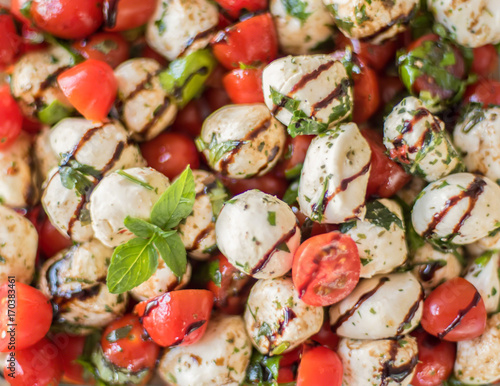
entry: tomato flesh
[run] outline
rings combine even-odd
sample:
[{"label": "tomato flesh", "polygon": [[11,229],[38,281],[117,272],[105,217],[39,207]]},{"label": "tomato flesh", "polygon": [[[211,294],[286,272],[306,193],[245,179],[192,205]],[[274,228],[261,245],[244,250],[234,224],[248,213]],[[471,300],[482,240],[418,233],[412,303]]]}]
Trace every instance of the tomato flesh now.
[{"label": "tomato flesh", "polygon": [[0,89],[0,151],[10,146],[16,139],[19,135],[22,129],[23,117],[20,109],[16,102],[10,93],[8,86],[2,86]]},{"label": "tomato flesh", "polygon": [[313,135],[299,135],[293,138],[288,135],[285,146],[285,150],[281,160],[276,166],[274,170],[275,174],[280,177],[284,177],[293,178],[298,177],[308,149],[311,142],[314,137]]},{"label": "tomato flesh", "polygon": [[216,0],[219,5],[223,8],[226,13],[234,19],[236,19],[244,12],[254,12],[267,9],[268,4],[268,0]]},{"label": "tomato flesh", "polygon": [[262,88],[262,69],[235,69],[224,76],[223,81],[224,87],[232,102],[236,104],[257,103],[264,103],[264,98]]},{"label": "tomato flesh", "polygon": [[277,196],[278,198],[282,198],[287,188],[287,181],[283,178],[281,178],[271,173],[268,173],[263,176],[245,179],[234,179],[219,175],[218,176],[229,190],[233,196],[244,192],[248,190],[257,189],[269,194]]},{"label": "tomato flesh", "polygon": [[117,1],[109,0],[104,0],[104,5],[103,5],[105,20],[105,29],[109,31],[122,31],[139,27],[146,23],[150,19],[154,12],[157,4],[157,0],[121,0]]},{"label": "tomato flesh", "polygon": [[489,44],[484,46],[478,47],[473,49],[473,59],[472,66],[471,70],[475,73],[482,77],[486,78],[491,76],[495,74],[498,68],[499,60],[497,51],[494,45]]},{"label": "tomato flesh", "polygon": [[495,80],[488,79],[484,79],[468,87],[465,93],[464,99],[464,103],[471,102],[480,103],[486,108],[490,105],[500,105],[500,82]]},{"label": "tomato flesh", "polygon": [[68,248],[72,246],[72,240],[62,234],[53,226],[48,218],[46,218],[43,223],[40,232],[39,246],[45,257],[49,258],[53,256],[57,253],[64,249]]},{"label": "tomato flesh", "polygon": [[0,36],[2,37],[0,40],[0,67],[14,63],[15,58],[19,51],[21,46],[21,37],[17,34],[14,22],[12,18],[9,14],[0,14]]},{"label": "tomato flesh", "polygon": [[105,32],[103,33],[97,33],[86,39],[79,40],[72,45],[85,59],[95,59],[105,62],[113,68],[117,67],[121,63],[129,58],[129,44],[122,35],[118,33]]},{"label": "tomato flesh", "polygon": [[316,347],[309,350],[304,353],[298,369],[297,380],[297,386],[342,386],[343,368],[342,363],[338,355],[333,351],[325,347]]}]

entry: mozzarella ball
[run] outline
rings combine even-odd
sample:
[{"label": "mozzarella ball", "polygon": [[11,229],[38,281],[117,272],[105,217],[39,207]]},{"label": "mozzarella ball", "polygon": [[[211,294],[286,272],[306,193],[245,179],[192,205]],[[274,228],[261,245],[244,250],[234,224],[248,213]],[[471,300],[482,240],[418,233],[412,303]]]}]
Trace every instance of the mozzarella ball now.
[{"label": "mozzarella ball", "polygon": [[[33,154],[35,162],[34,166],[38,174],[39,180],[43,183],[46,179],[49,173],[53,168],[57,167],[60,161],[60,158],[58,154],[56,154],[51,145],[50,141],[51,131],[50,127],[46,126],[39,132],[35,139],[33,150]],[[42,184],[42,188],[44,188],[46,184]]]},{"label": "mozzarella ball", "polygon": [[491,232],[488,236],[484,237],[473,243],[466,246],[467,252],[474,256],[478,256],[487,251],[500,250],[500,229],[497,229]]},{"label": "mozzarella ball", "polygon": [[486,328],[482,335],[474,339],[462,341],[457,343],[457,351],[454,372],[456,378],[460,381],[469,385],[480,385],[492,383],[500,379],[500,313],[496,313],[488,318]]},{"label": "mozzarella ball", "polygon": [[159,78],[161,67],[159,63],[153,59],[147,58],[136,58],[127,61],[119,65],[114,71],[118,84],[118,95],[119,99],[116,106],[122,120],[135,140],[142,141],[148,140],[154,138],[162,131],[173,123],[177,113],[177,107],[171,97],[162,87]]},{"label": "mozzarella ball", "polygon": [[241,271],[256,278],[265,279],[278,277],[284,275],[291,269],[293,256],[300,243],[300,231],[294,213],[287,204],[275,197],[257,190],[251,190],[241,194],[226,202],[217,219],[215,228],[218,247],[231,264]]},{"label": "mozzarella ball", "polygon": [[357,340],[342,338],[339,343],[338,353],[343,365],[343,386],[351,386],[369,385],[376,386],[406,386],[410,385],[416,370],[416,366],[418,362],[418,348],[416,339],[408,335],[396,340],[391,339],[377,340]]},{"label": "mozzarella ball", "polygon": [[496,44],[500,42],[500,5],[497,0],[471,0],[467,1],[445,0],[427,0],[428,7],[438,22],[446,27],[455,41],[463,46],[472,47],[478,47],[489,44]]},{"label": "mozzarella ball", "polygon": [[323,308],[309,305],[303,302],[299,297],[298,292],[294,289],[292,279],[288,277],[283,277],[274,279],[260,280],[251,288],[244,315],[246,329],[255,347],[263,354],[275,355],[290,351],[318,332],[323,324]]},{"label": "mozzarella ball", "polygon": [[18,60],[14,66],[11,77],[11,90],[12,94],[17,100],[24,114],[28,116],[36,117],[38,112],[49,106],[54,102],[58,103],[70,110],[74,109],[68,101],[59,88],[56,81],[57,75],[74,64],[74,59],[67,50],[59,46],[52,46],[48,49],[32,51],[24,55]]},{"label": "mozzarella ball", "polygon": [[283,53],[296,55],[307,54],[316,50],[317,46],[333,38],[333,30],[334,21],[330,13],[326,8],[321,0],[311,0],[304,2],[305,6],[301,12],[297,12],[286,0],[270,0],[269,10],[273,18],[278,36],[279,45]]},{"label": "mozzarella ball", "polygon": [[402,165],[407,172],[423,178],[428,181],[434,181],[463,168],[459,154],[454,148],[446,132],[444,123],[427,109],[420,100],[414,97],[406,97],[394,108],[386,119],[384,125],[384,143],[391,158]]},{"label": "mozzarella ball", "polygon": [[[444,282],[460,276],[462,270],[462,266],[458,258],[451,252],[442,252],[435,249],[430,243],[425,243],[415,251],[412,261],[415,266],[412,271],[419,281],[427,294],[433,289]],[[461,253],[462,249],[458,249],[456,253]]]},{"label": "mozzarella ball", "polygon": [[[294,112],[299,111],[315,121],[325,124],[332,124],[342,121],[352,113],[353,98],[351,82],[343,64],[327,55],[313,55],[309,56],[290,56],[278,59],[270,63],[263,71],[263,79],[262,86],[265,103],[274,116],[287,127],[291,123]],[[283,96],[295,100],[298,107],[286,107],[282,101]],[[272,96],[277,92],[277,96]]]},{"label": "mozzarella ball", "polygon": [[240,316],[229,316],[220,314],[211,318],[208,324],[206,331],[200,340],[190,345],[173,347],[167,350],[160,360],[158,372],[162,379],[170,385],[187,386],[239,385],[245,378],[245,371],[250,361],[252,348],[251,343],[246,333],[243,321]]},{"label": "mozzarella ball", "polygon": [[494,181],[500,180],[500,107],[493,107],[486,109],[479,108],[473,110],[465,116],[463,120],[455,127],[453,134],[453,138],[456,145],[464,154],[464,162],[466,167],[469,172],[476,172],[484,175]]},{"label": "mozzarella ball", "polygon": [[97,239],[107,246],[115,247],[132,239],[136,236],[124,226],[124,220],[127,216],[149,220],[152,207],[169,185],[169,179],[162,174],[151,168],[134,168],[123,170],[124,173],[149,185],[152,189],[146,187],[117,172],[112,173],[102,179],[91,194],[90,201],[90,212],[92,228]]},{"label": "mozzarella ball", "polygon": [[333,15],[336,25],[344,34],[350,38],[369,40],[373,43],[377,44],[405,30],[408,23],[414,16],[418,8],[419,0],[394,0],[388,1],[344,0],[322,0]]},{"label": "mozzarella ball", "polygon": [[322,223],[341,223],[356,218],[363,218],[365,211],[365,195],[370,172],[371,152],[368,142],[364,139],[355,123],[350,123],[341,125],[323,134],[315,137],[308,148],[301,174],[298,192],[298,201],[301,212],[315,221]]},{"label": "mozzarella ball", "polygon": [[479,257],[478,257],[470,264],[465,273],[464,278],[474,285],[480,294],[484,302],[487,314],[498,310],[500,299],[500,280],[499,276],[500,258],[499,253],[487,253]]},{"label": "mozzarella ball", "polygon": [[162,0],[157,2],[157,6],[155,12],[148,22],[146,30],[146,39],[149,46],[150,46],[170,61],[174,60],[178,57],[206,47],[209,42],[218,23],[218,10],[216,5],[207,0]]},{"label": "mozzarella ball", "polygon": [[[362,279],[354,290],[344,299],[331,307],[329,313],[333,331],[340,336],[355,339],[376,339],[389,338],[405,334],[418,327],[422,314],[424,293],[420,284],[413,274],[407,272],[373,277],[369,279]],[[397,305],[397,307],[388,307],[389,304]]]},{"label": "mozzarella ball", "polygon": [[249,104],[247,105],[229,105],[222,108],[213,113],[204,121],[201,133],[197,145],[202,149],[210,167],[216,171],[233,178],[245,178],[264,175],[277,163],[285,145],[286,135],[284,126],[273,118],[264,104]]},{"label": "mozzarella ball", "polygon": [[430,184],[421,192],[413,207],[412,214],[412,221],[415,231],[423,237],[451,241],[456,244],[469,244],[486,236],[497,227],[500,220],[500,187],[488,178],[468,173],[458,173],[446,177]]},{"label": "mozzarella ball", "polygon": [[38,234],[32,223],[24,217],[6,206],[0,205],[0,283],[7,282],[9,276],[15,276],[15,280],[29,285],[33,278],[38,244]]},{"label": "mozzarella ball", "polygon": [[36,203],[38,199],[38,190],[34,182],[36,175],[32,175],[32,159],[30,151],[31,149],[31,139],[27,134],[21,133],[14,143],[7,148],[0,151],[0,202],[7,206],[20,208],[32,205]]},{"label": "mozzarella ball", "polygon": [[401,207],[394,201],[386,199],[381,199],[367,204],[367,211],[364,220],[354,220],[341,226],[341,230],[346,229],[344,232],[350,236],[356,242],[362,265],[361,268],[360,277],[369,278],[377,274],[388,273],[405,262],[407,258],[407,248],[405,238],[405,233],[403,215]]}]

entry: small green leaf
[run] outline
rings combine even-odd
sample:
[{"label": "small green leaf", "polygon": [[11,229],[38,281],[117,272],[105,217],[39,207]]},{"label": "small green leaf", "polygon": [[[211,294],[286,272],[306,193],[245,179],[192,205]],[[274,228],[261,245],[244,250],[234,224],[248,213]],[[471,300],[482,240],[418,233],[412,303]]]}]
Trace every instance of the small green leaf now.
[{"label": "small green leaf", "polygon": [[219,260],[215,260],[211,262],[210,263],[208,267],[208,272],[210,280],[218,287],[220,288],[221,287],[222,275],[220,271],[219,264]]},{"label": "small green leaf", "polygon": [[184,274],[186,272],[187,264],[186,250],[179,235],[176,233],[168,237],[155,237],[153,243],[161,257],[173,273],[180,279]]},{"label": "small green leaf", "polygon": [[130,181],[139,185],[143,187],[148,190],[154,190],[153,186],[152,186],[148,183],[141,180],[127,173],[123,170],[118,170],[116,173]]},{"label": "small green leaf", "polygon": [[298,109],[300,104],[300,101],[296,100],[281,93],[272,87],[270,87],[271,97],[272,101],[274,105],[279,106],[287,110],[292,113]]},{"label": "small green leaf", "polygon": [[293,114],[290,122],[287,128],[288,132],[292,137],[296,137],[298,135],[306,135],[319,134],[325,132],[328,128],[328,124],[316,121],[316,120],[311,118],[307,115],[301,110],[296,110]]},{"label": "small green leaf", "polygon": [[265,356],[255,350],[252,353],[251,359],[246,371],[244,385],[272,386],[277,385],[278,374],[280,365],[279,364],[282,356],[278,355],[270,356]]},{"label": "small green leaf", "polygon": [[289,15],[299,19],[303,24],[311,14],[310,12],[306,12],[305,10],[307,6],[307,2],[300,0],[281,0],[284,7],[285,7],[286,11]]},{"label": "small green leaf", "polygon": [[218,217],[224,203],[229,196],[227,190],[220,180],[216,179],[214,186],[207,187],[207,193],[209,197],[212,207],[212,213],[215,218]]},{"label": "small green leaf", "polygon": [[342,233],[347,233],[350,229],[354,228],[357,224],[356,220],[353,220],[340,224],[340,229],[338,230]]},{"label": "small green leaf", "polygon": [[284,352],[290,346],[290,342],[286,341],[283,341],[283,342],[272,350],[271,355],[278,355]]},{"label": "small green leaf", "polygon": [[272,211],[268,211],[267,214],[267,219],[268,223],[272,226],[276,226],[276,212]]},{"label": "small green leaf", "polygon": [[285,178],[289,180],[292,179],[294,179],[300,176],[303,166],[303,164],[301,163],[297,163],[293,168],[285,170]]},{"label": "small green leaf", "polygon": [[282,200],[290,206],[294,204],[297,200],[298,194],[299,181],[298,180],[291,182],[285,193]]},{"label": "small green leaf", "polygon": [[22,5],[20,9],[20,13],[25,17],[29,19],[31,19],[31,14],[32,0],[30,0],[28,1],[20,4],[22,4]]},{"label": "small green leaf", "polygon": [[290,253],[290,250],[287,245],[286,242],[283,242],[281,243],[276,246],[276,250],[278,250]]},{"label": "small green leaf", "polygon": [[156,233],[159,228],[152,224],[144,220],[127,216],[124,220],[124,226],[138,237],[146,239],[150,238]]},{"label": "small green leaf", "polygon": [[[241,145],[246,143],[246,141],[232,140],[225,141],[218,143],[214,134],[211,139],[210,143],[207,146],[206,142],[204,147],[201,151],[205,149],[209,149],[209,155],[208,160],[210,165],[215,165],[220,159],[233,150],[237,147]],[[199,151],[201,145],[197,145]],[[197,139],[200,141],[202,142],[202,139]]]},{"label": "small green leaf", "polygon": [[106,336],[106,340],[111,343],[115,343],[116,342],[120,339],[126,338],[131,330],[133,326],[131,325],[127,325],[125,326],[112,331]]},{"label": "small green leaf", "polygon": [[115,40],[109,39],[105,39],[96,44],[93,45],[92,48],[101,52],[106,55],[108,55],[111,51],[116,50],[119,48],[119,47]]},{"label": "small green leaf", "polygon": [[366,204],[366,212],[365,219],[369,221],[373,224],[377,226],[385,228],[386,230],[390,230],[392,223],[395,223],[399,228],[404,229],[404,226],[402,221],[396,214],[391,211],[384,205],[380,201],[375,200]]},{"label": "small green leaf", "polygon": [[53,125],[64,118],[69,117],[74,110],[64,105],[58,100],[56,99],[48,106],[47,106],[38,112],[38,117],[41,122],[48,125]]},{"label": "small green leaf", "polygon": [[6,263],[6,259],[2,256],[0,254],[0,264],[5,264]]}]

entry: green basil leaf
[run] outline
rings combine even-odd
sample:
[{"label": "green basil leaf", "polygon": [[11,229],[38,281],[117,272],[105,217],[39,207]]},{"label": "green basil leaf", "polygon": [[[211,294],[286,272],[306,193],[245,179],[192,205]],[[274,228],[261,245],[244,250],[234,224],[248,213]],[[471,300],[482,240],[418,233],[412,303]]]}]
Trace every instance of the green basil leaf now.
[{"label": "green basil leaf", "polygon": [[247,368],[244,384],[264,386],[277,385],[278,374],[279,370],[279,364],[282,356],[278,355],[271,356],[263,355],[257,351],[255,349],[252,354],[250,362]]},{"label": "green basil leaf", "polygon": [[339,231],[342,233],[346,233],[351,229],[355,227],[357,223],[356,220],[352,220],[341,224],[340,225]]},{"label": "green basil leaf", "polygon": [[99,51],[104,54],[107,55],[112,51],[117,50],[119,47],[115,40],[109,39],[105,39],[96,44],[92,45],[91,48],[92,48]]},{"label": "green basil leaf", "polygon": [[291,183],[287,189],[283,197],[283,201],[287,203],[290,206],[294,204],[297,200],[298,194],[299,181],[297,180]]},{"label": "green basil leaf", "polygon": [[209,161],[210,165],[214,165],[226,154],[230,152],[240,145],[246,142],[244,141],[234,140],[230,140],[219,143],[215,142],[215,136],[213,136],[210,144],[209,145]]},{"label": "green basil leaf", "polygon": [[94,183],[88,179],[85,175],[69,166],[64,166],[59,168],[59,173],[62,185],[67,189],[75,189],[81,195],[86,195],[91,189],[94,185]]},{"label": "green basil leaf", "polygon": [[379,202],[380,201],[375,200],[366,204],[366,212],[365,219],[369,221],[377,226],[385,228],[386,230],[390,230],[392,223],[395,223],[399,228],[404,229],[404,226],[402,221],[396,214],[389,210],[386,206]]},{"label": "green basil leaf", "polygon": [[141,180],[129,174],[122,170],[118,170],[117,173],[118,174],[123,177],[129,180],[130,181],[135,183],[143,187],[148,190],[154,190],[153,186],[152,186],[148,183]]},{"label": "green basil leaf", "polygon": [[180,279],[186,271],[187,263],[186,251],[181,239],[177,232],[168,237],[154,237],[153,243],[161,257],[174,274]]},{"label": "green basil leaf", "polygon": [[292,137],[296,137],[297,135],[310,134],[319,134],[325,132],[328,128],[328,124],[316,121],[308,116],[301,110],[296,110],[293,114],[290,123],[287,128],[288,132]]},{"label": "green basil leaf", "polygon": [[207,187],[207,193],[209,197],[212,207],[212,213],[215,218],[217,218],[221,210],[224,203],[229,197],[228,191],[219,179],[215,179],[215,184]]},{"label": "green basil leaf", "polygon": [[106,336],[106,340],[111,343],[114,343],[121,339],[126,338],[131,330],[133,326],[131,325],[127,325],[125,326],[112,331]]},{"label": "green basil leaf", "polygon": [[208,266],[208,268],[209,280],[213,281],[213,282],[216,286],[220,288],[221,287],[222,275],[220,271],[220,269],[219,260],[213,260]]},{"label": "green basil leaf", "polygon": [[150,238],[160,230],[159,228],[152,224],[144,220],[127,216],[124,220],[124,226],[138,237],[146,239]]},{"label": "green basil leaf", "polygon": [[277,106],[280,106],[285,109],[292,113],[293,113],[299,108],[300,102],[300,101],[294,99],[279,92],[275,89],[272,87],[270,87],[271,97],[273,104]]},{"label": "green basil leaf", "polygon": [[294,17],[300,20],[302,24],[304,23],[311,14],[311,12],[306,12],[305,10],[307,6],[307,2],[300,0],[281,0],[284,7],[286,11],[289,15]]},{"label": "green basil leaf", "polygon": [[74,110],[64,105],[58,100],[54,100],[49,106],[47,106],[38,112],[38,117],[41,122],[48,125],[53,125],[64,118],[69,117]]}]

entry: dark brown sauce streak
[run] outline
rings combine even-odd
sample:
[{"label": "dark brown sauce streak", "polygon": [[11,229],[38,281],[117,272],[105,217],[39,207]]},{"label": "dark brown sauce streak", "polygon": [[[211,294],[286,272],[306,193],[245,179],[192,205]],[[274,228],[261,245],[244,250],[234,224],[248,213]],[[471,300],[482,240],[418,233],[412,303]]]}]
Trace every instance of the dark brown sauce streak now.
[{"label": "dark brown sauce streak", "polygon": [[305,294],[308,288],[315,278],[320,269],[320,263],[324,258],[328,256],[337,248],[337,244],[330,244],[320,249],[319,255],[316,255],[312,261],[314,265],[314,270],[308,275],[308,279],[299,287],[297,287],[297,291],[299,294],[299,298],[302,298]]},{"label": "dark brown sauce streak", "polygon": [[317,113],[317,112],[326,107],[335,99],[345,95],[346,93],[347,88],[342,85],[344,84],[340,83],[339,83],[335,89],[328,95],[323,99],[317,102],[311,106],[311,117],[314,117]]},{"label": "dark brown sauce streak", "polygon": [[151,80],[160,73],[163,69],[158,69],[157,71],[151,72],[147,74],[146,78],[139,83],[134,90],[123,99],[117,98],[115,102],[115,107],[120,115],[123,113],[123,108],[125,103],[135,97],[141,92],[147,89],[148,84],[150,84]]},{"label": "dark brown sauce streak", "polygon": [[215,32],[216,31],[216,27],[212,27],[204,31],[200,32],[196,35],[188,40],[180,54],[177,56],[182,56],[192,44],[193,44],[198,40],[202,39]]},{"label": "dark brown sauce streak", "polygon": [[481,299],[481,296],[477,290],[476,290],[475,294],[472,300],[467,306],[466,308],[459,310],[457,315],[453,321],[441,332],[437,334],[438,338],[442,339],[455,328],[459,325],[468,312],[478,304]]},{"label": "dark brown sauce streak", "polygon": [[410,323],[413,319],[416,313],[420,306],[421,302],[424,298],[424,291],[423,293],[422,287],[420,287],[420,291],[418,299],[415,302],[409,310],[405,317],[401,323],[398,327],[396,334],[398,336],[402,334],[405,328],[406,324]]},{"label": "dark brown sauce streak", "polygon": [[435,272],[443,266],[440,261],[434,261],[419,267],[418,272],[419,277],[422,281],[427,282],[431,281],[433,278],[435,274]]},{"label": "dark brown sauce streak", "polygon": [[152,118],[140,131],[140,133],[147,133],[151,128],[160,118],[170,105],[170,98],[167,94],[164,99],[163,103],[160,107],[155,110]]},{"label": "dark brown sauce streak", "polygon": [[427,109],[423,108],[419,108],[411,120],[407,121],[405,121],[403,127],[401,131],[401,135],[405,134],[412,131],[415,124],[423,118],[429,115],[430,115],[430,113]]},{"label": "dark brown sauce streak", "polygon": [[[275,338],[278,336],[282,336],[283,332],[285,328],[292,320],[296,318],[297,315],[295,313],[291,308],[285,306],[284,311],[284,318],[283,320],[279,322],[279,326],[277,332],[272,336]],[[270,339],[274,341],[276,339]],[[277,336],[274,335],[276,334]]]},{"label": "dark brown sauce streak", "polygon": [[279,146],[275,146],[269,153],[267,160],[257,171],[254,175],[257,175],[267,168],[269,163],[270,163],[275,159],[278,154],[280,149]]},{"label": "dark brown sauce streak", "polygon": [[360,42],[369,42],[371,41],[379,35],[387,31],[392,27],[397,24],[407,24],[412,20],[414,16],[417,11],[417,6],[414,6],[407,15],[401,15],[387,24],[387,25],[377,31],[373,34],[359,39]]},{"label": "dark brown sauce streak", "polygon": [[107,163],[101,170],[100,172],[101,178],[112,168],[119,159],[124,149],[125,145],[124,141],[120,141],[117,145],[113,154],[111,158]]},{"label": "dark brown sauce streak", "polygon": [[56,80],[58,76],[59,75],[63,72],[69,68],[69,66],[64,66],[59,68],[54,72],[47,77],[44,81],[40,83],[39,90],[42,91],[50,87]]},{"label": "dark brown sauce streak", "polygon": [[200,328],[208,321],[204,320],[200,320],[189,325],[186,329],[184,336],[173,343],[170,347],[172,347],[180,345],[188,335]]},{"label": "dark brown sauce streak", "polygon": [[118,11],[118,6],[119,0],[107,0],[109,1],[104,2],[103,8],[104,20],[104,24],[106,28],[111,28],[115,27]]},{"label": "dark brown sauce streak", "polygon": [[145,308],[144,313],[141,317],[145,317],[149,315],[153,310],[159,306],[159,301],[157,300],[153,300],[148,302]]},{"label": "dark brown sauce streak", "polygon": [[80,201],[77,206],[77,207],[74,212],[72,217],[70,219],[68,224],[68,228],[67,233],[71,238],[72,234],[73,227],[75,223],[79,218],[81,212],[87,201],[87,197],[86,196],[82,196]]},{"label": "dark brown sauce streak", "polygon": [[295,225],[292,229],[283,235],[273,246],[261,259],[257,264],[250,272],[249,274],[252,275],[259,272],[264,269],[273,254],[276,250],[276,249],[280,244],[288,242],[296,233],[298,227]]},{"label": "dark brown sauce streak", "polygon": [[389,360],[383,363],[380,386],[387,386],[391,381],[391,380],[397,383],[400,383],[410,375],[413,371],[418,362],[418,356],[412,356],[410,362],[397,366],[395,365],[399,344],[396,340],[391,340],[391,345],[389,353]]},{"label": "dark brown sauce streak", "polygon": [[432,235],[434,230],[453,206],[455,205],[464,198],[469,198],[469,205],[467,210],[462,217],[453,230],[453,234],[456,234],[460,229],[465,221],[471,214],[480,195],[484,190],[486,182],[480,178],[476,176],[472,182],[469,185],[465,191],[462,191],[457,195],[448,199],[445,204],[442,210],[434,215],[432,220],[423,234],[426,239]]},{"label": "dark brown sauce streak", "polygon": [[187,249],[187,251],[192,251],[200,248],[200,245],[203,240],[211,234],[211,233],[215,228],[214,222],[210,222],[207,227],[200,232],[196,237],[191,248]]},{"label": "dark brown sauce streak", "polygon": [[386,282],[390,280],[387,276],[380,278],[378,283],[373,289],[368,292],[364,293],[359,299],[355,305],[338,318],[337,322],[332,326],[331,330],[334,332],[353,315],[356,311],[363,303],[377,292],[382,286]]}]

